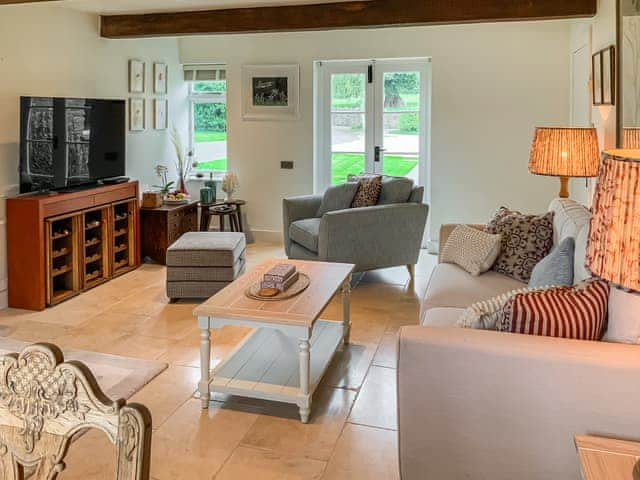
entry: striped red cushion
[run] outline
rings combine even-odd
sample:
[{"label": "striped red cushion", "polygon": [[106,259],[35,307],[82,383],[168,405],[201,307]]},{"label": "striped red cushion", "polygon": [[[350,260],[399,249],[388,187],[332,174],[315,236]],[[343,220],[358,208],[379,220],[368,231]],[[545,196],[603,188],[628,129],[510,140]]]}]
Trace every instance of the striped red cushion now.
[{"label": "striped red cushion", "polygon": [[573,287],[560,287],[518,294],[512,297],[504,306],[497,325],[496,330],[516,333],[572,339],[591,340],[600,340],[606,328],[609,287],[607,282],[599,280],[592,280]]}]

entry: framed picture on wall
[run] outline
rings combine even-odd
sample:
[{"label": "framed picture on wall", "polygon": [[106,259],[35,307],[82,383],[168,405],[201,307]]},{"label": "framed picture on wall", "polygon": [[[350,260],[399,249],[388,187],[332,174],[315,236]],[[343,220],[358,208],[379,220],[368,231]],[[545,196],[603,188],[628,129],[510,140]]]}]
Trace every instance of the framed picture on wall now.
[{"label": "framed picture on wall", "polygon": [[616,93],[615,70],[615,47],[611,46],[595,53],[592,57],[592,68],[593,78],[592,82],[593,90],[593,105],[614,105]]},{"label": "framed picture on wall", "polygon": [[168,100],[164,99],[154,99],[154,128],[157,130],[166,130],[168,127]]},{"label": "framed picture on wall", "polygon": [[603,104],[610,105],[615,105],[615,47],[612,46],[602,51],[602,64],[603,86]]},{"label": "framed picture on wall", "polygon": [[602,87],[602,66],[601,57],[599,52],[592,56],[592,71],[593,105],[602,105],[603,96]]},{"label": "framed picture on wall", "polygon": [[294,120],[299,118],[299,65],[243,65],[242,70],[243,120]]},{"label": "framed picture on wall", "polygon": [[159,94],[167,94],[167,82],[168,68],[166,63],[154,63],[154,93]]},{"label": "framed picture on wall", "polygon": [[129,61],[129,93],[144,93],[145,89],[145,63],[142,61],[133,59]]},{"label": "framed picture on wall", "polygon": [[131,98],[129,101],[129,128],[131,132],[142,131],[145,129],[145,99],[141,98]]}]

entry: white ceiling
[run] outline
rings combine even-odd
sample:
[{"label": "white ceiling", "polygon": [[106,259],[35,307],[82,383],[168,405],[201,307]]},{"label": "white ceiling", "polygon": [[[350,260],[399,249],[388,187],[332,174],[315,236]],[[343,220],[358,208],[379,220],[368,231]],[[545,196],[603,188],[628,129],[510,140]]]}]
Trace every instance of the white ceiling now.
[{"label": "white ceiling", "polygon": [[218,9],[223,8],[238,8],[260,6],[271,6],[326,3],[333,3],[345,0],[62,0],[61,5],[77,10],[102,14],[141,13],[194,10]]}]

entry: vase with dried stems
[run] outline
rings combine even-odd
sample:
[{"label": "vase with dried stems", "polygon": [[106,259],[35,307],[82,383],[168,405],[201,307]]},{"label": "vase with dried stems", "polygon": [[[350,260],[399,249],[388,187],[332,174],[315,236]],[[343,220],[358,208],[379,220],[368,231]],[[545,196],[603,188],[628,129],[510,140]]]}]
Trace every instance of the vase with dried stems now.
[{"label": "vase with dried stems", "polygon": [[193,152],[190,150],[185,151],[182,142],[181,137],[175,125],[173,125],[171,131],[171,139],[175,149],[176,154],[175,167],[178,174],[178,180],[176,188],[176,192],[187,194],[187,192],[185,180],[191,171],[193,164]]}]

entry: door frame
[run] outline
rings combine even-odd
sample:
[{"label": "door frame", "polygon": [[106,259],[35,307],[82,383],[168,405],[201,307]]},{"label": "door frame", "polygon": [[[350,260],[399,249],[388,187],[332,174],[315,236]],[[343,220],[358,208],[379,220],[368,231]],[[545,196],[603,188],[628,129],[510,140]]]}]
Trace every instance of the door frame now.
[{"label": "door frame", "polygon": [[[373,68],[373,83],[366,84],[366,110],[370,111],[375,108],[376,102],[382,103],[382,93],[375,94],[374,85],[379,85],[378,92],[384,92],[381,81],[384,72],[392,70],[397,71],[420,71],[422,96],[420,110],[422,116],[420,124],[421,132],[419,171],[419,184],[425,187],[425,202],[429,204],[431,196],[431,122],[432,70],[430,57],[391,58],[368,60],[334,60],[314,62],[314,126],[313,192],[321,195],[331,183],[331,160],[327,157],[331,149],[331,128],[326,126],[330,119],[330,112],[328,108],[331,93],[327,86],[331,74],[338,73],[366,73],[370,64]],[[382,127],[365,122],[365,136],[375,141],[365,142],[365,156],[368,163],[373,157],[373,149],[382,135],[374,130],[382,131]],[[376,68],[379,64],[382,68]]]}]

